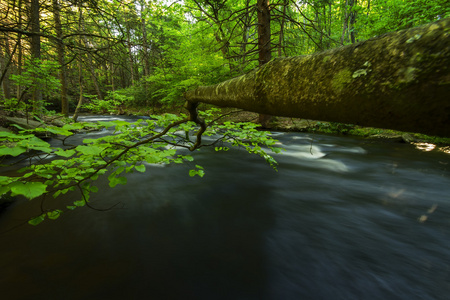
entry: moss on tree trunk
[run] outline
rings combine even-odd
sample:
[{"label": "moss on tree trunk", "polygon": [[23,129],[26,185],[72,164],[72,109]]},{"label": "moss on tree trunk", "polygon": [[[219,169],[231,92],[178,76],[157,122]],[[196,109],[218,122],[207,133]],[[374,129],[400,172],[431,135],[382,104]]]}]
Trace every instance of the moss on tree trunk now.
[{"label": "moss on tree trunk", "polygon": [[387,34],[362,42],[310,55],[275,59],[245,75],[212,86],[200,87],[185,94],[186,100],[190,102],[202,102],[222,106],[241,108],[246,110],[264,114],[348,123],[359,125],[425,133],[431,135],[450,136],[450,18],[423,26]]}]

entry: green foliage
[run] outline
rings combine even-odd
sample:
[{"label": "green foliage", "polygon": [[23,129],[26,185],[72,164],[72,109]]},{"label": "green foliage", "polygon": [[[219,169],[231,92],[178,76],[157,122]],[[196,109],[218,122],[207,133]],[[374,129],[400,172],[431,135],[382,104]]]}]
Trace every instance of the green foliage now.
[{"label": "green foliage", "polygon": [[192,169],[189,171],[189,175],[190,177],[194,177],[196,175],[200,176],[198,177],[203,177],[205,175],[204,168],[198,165],[195,165],[196,169]]},{"label": "green foliage", "polygon": [[17,156],[32,150],[45,152],[48,153],[52,151],[50,145],[46,142],[38,138],[32,134],[17,134],[10,132],[5,132],[1,131],[0,134],[0,156],[7,155],[13,156]]},{"label": "green foliage", "polygon": [[88,102],[83,105],[84,109],[88,109],[91,113],[100,114],[106,114],[104,113],[113,114],[117,114],[120,110],[120,108],[128,103],[133,101],[133,96],[128,95],[120,91],[109,91],[107,95],[104,100],[98,99],[97,95],[84,95],[84,97],[89,98]]},{"label": "green foliage", "polygon": [[[63,211],[90,205],[90,195],[99,191],[95,181],[105,174],[111,188],[127,183],[126,174],[136,171],[143,172],[147,170],[146,165],[192,162],[194,158],[190,155],[176,153],[178,146],[192,151],[206,145],[197,144],[196,135],[192,134],[198,130],[197,125],[184,115],[178,116],[171,114],[160,116],[153,116],[153,120],[139,120],[133,123],[123,121],[99,122],[95,125],[91,124],[69,124],[59,129],[58,134],[64,136],[71,136],[73,130],[77,130],[85,126],[95,126],[99,128],[114,128],[114,134],[96,139],[85,139],[81,145],[64,148],[53,147],[28,132],[20,134],[0,133],[0,139],[2,155],[16,156],[34,151],[37,156],[46,153],[54,155],[53,160],[34,163],[20,170],[22,176],[0,176],[0,194],[22,195],[30,199],[50,195],[55,198],[75,190],[81,191],[81,199],[57,209],[49,211],[43,210],[41,214],[31,219],[28,223],[36,225],[47,219],[56,220]],[[254,123],[228,123],[221,125],[211,124],[202,135],[218,136],[216,141],[209,145],[220,151],[233,147],[240,147],[251,153],[261,156],[275,169],[277,162],[265,151],[279,152],[281,149],[274,146],[276,142],[265,132],[257,131]],[[202,166],[196,165],[189,171],[189,175],[202,177],[206,174]],[[208,122],[212,122],[213,112],[208,111],[200,113]]]},{"label": "green foliage", "polygon": [[[31,90],[31,88],[38,87],[42,90],[43,95],[44,99],[48,99],[61,88],[61,84],[59,80],[55,75],[56,72],[60,66],[54,61],[46,60],[35,59],[33,60],[26,61],[25,68],[24,72],[20,75],[11,75],[11,79],[15,84],[23,87],[27,90]],[[23,107],[17,105],[22,105],[16,102],[16,106],[11,105],[14,103],[12,99],[10,106],[6,105],[11,110],[16,110],[23,109]]]},{"label": "green foliage", "polygon": [[3,106],[3,110],[8,111],[14,112],[19,111],[26,111],[30,108],[27,108],[27,104],[25,102],[21,101],[19,103],[18,99],[13,97],[14,98],[5,99],[2,106]]}]

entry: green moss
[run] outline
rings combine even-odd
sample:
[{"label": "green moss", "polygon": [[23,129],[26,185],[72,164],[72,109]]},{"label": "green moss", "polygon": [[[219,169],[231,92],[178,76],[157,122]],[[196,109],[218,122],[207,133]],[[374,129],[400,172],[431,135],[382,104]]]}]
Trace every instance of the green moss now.
[{"label": "green moss", "polygon": [[327,55],[329,56],[325,56],[323,59],[324,64],[325,63],[329,61],[331,58],[331,56]]},{"label": "green moss", "polygon": [[337,73],[336,74],[333,78],[332,82],[332,86],[335,91],[340,92],[346,87],[346,85],[352,81],[352,73],[349,69],[345,68]]},{"label": "green moss", "polygon": [[367,75],[367,70],[363,69],[361,69],[356,71],[355,71],[352,76],[354,78],[356,78],[360,76]]},{"label": "green moss", "polygon": [[417,77],[417,75],[420,70],[417,68],[415,68],[410,66],[406,68],[401,68],[399,71],[399,77],[397,81],[397,83],[409,83],[414,81]]}]

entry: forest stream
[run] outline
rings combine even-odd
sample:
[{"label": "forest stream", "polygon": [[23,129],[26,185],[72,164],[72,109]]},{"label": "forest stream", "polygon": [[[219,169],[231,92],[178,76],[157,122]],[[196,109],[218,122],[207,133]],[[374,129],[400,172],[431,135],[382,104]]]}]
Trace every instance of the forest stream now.
[{"label": "forest stream", "polygon": [[[39,201],[18,200],[0,215],[0,298],[9,300],[22,299],[186,299],[211,300],[266,299],[270,300],[311,299],[428,299],[447,300],[450,292],[450,155],[441,152],[417,150],[413,145],[307,133],[278,133],[274,135],[286,152],[273,155],[279,164],[277,173],[261,158],[239,149],[221,152],[203,148],[193,154],[194,163],[167,165],[148,165],[147,173],[133,173],[128,176],[128,184],[109,188],[105,180],[100,192],[92,196],[92,206],[113,209],[98,211],[84,207],[64,213],[57,221],[47,221],[37,226],[25,225],[9,230],[39,212]],[[206,174],[203,178],[189,177],[188,172],[196,164],[204,166]],[[132,117],[86,116],[81,121],[110,120],[130,120]],[[73,194],[57,201],[78,201],[79,195]],[[84,139],[87,135],[76,135],[72,141]],[[108,132],[87,133],[91,137]]]}]

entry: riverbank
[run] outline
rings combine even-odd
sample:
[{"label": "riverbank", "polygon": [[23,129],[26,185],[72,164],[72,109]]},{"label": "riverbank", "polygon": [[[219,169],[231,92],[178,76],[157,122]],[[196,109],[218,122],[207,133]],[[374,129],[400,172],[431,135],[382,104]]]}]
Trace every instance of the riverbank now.
[{"label": "riverbank", "polygon": [[[301,132],[318,133],[342,136],[359,137],[367,139],[389,142],[400,143],[407,143],[415,145],[418,149],[430,151],[435,149],[450,154],[450,138],[445,138],[425,135],[418,133],[411,133],[385,129],[359,126],[355,125],[304,119],[283,117],[273,117],[266,128],[261,128],[261,130],[265,130],[287,132]],[[251,112],[239,110],[232,108],[221,108],[216,114],[217,118],[221,115],[225,115],[217,121],[222,123],[227,121],[238,122],[258,122],[258,114]],[[182,106],[168,107],[153,110],[153,114],[171,113],[178,114],[185,111]],[[136,115],[146,115],[150,114],[150,110],[140,110],[128,109],[125,113]],[[199,108],[203,110],[213,107],[209,105],[201,104]]]},{"label": "riverbank", "polygon": [[[268,125],[260,130],[265,130],[287,132],[301,132],[318,133],[345,136],[359,137],[376,140],[380,140],[388,142],[405,143],[413,144],[420,149],[436,149],[450,154],[450,138],[445,138],[415,133],[402,132],[393,130],[368,127],[364,127],[356,125],[295,118],[279,117],[273,117]],[[0,131],[7,131],[13,129],[17,129],[17,126],[27,129],[42,127],[47,125],[62,126],[71,120],[58,115],[43,116],[40,121],[35,120],[23,113],[8,114],[4,111],[0,110]],[[258,122],[258,114],[251,112],[239,110],[232,108],[220,108],[216,113],[217,122],[223,123],[228,121],[237,122]],[[174,106],[148,109],[122,108],[118,112],[119,115],[142,115],[147,116],[152,115],[160,115],[166,113],[180,114],[186,112],[183,106]],[[211,106],[202,104],[199,109],[206,109],[211,108]]]}]

